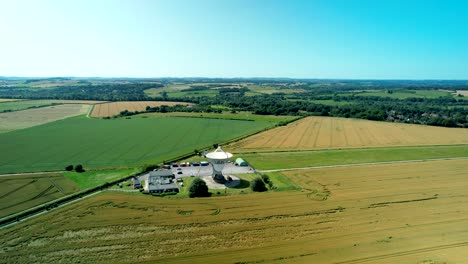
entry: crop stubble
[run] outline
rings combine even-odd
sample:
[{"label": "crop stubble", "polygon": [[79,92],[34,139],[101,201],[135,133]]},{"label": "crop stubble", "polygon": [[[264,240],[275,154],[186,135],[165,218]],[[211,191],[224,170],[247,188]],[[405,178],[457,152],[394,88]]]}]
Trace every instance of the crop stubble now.
[{"label": "crop stubble", "polygon": [[431,145],[441,145],[468,144],[468,130],[460,128],[448,128],[406,124],[379,122],[353,119],[322,117],[307,117],[283,127],[279,127],[253,136],[240,141],[231,145],[229,149],[238,152],[293,150],[335,149],[342,148],[352,148],[375,147]]}]

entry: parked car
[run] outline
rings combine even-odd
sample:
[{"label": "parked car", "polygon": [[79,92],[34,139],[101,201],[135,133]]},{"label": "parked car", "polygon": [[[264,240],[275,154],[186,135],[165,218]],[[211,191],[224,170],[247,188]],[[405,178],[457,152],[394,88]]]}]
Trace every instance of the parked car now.
[{"label": "parked car", "polygon": [[193,161],[192,166],[200,166],[200,163],[198,162],[194,162]]},{"label": "parked car", "polygon": [[172,167],[175,168],[173,167],[178,167],[180,166],[176,163],[172,163]]},{"label": "parked car", "polygon": [[182,171],[178,171],[177,174],[183,174],[183,172]]},{"label": "parked car", "polygon": [[199,163],[201,164],[199,165],[204,166],[208,166],[209,164],[209,162],[203,161]]}]

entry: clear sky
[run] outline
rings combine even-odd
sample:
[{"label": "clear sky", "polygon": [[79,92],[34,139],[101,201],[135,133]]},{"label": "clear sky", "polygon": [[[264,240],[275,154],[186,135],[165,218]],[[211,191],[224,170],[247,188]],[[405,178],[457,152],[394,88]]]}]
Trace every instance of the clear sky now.
[{"label": "clear sky", "polygon": [[159,1],[130,0],[126,1],[84,0],[0,0],[0,76],[21,76],[40,77],[44,76],[121,77],[260,77],[386,79],[468,79],[468,1],[371,0],[367,1],[351,0],[336,1],[332,0],[279,1],[271,0],[175,0]]}]

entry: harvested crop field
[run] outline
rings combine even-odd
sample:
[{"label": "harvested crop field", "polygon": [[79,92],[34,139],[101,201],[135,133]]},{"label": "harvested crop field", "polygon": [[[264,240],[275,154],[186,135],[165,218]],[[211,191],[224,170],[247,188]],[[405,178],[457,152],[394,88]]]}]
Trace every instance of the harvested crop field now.
[{"label": "harvested crop field", "polygon": [[43,173],[45,174],[1,176],[0,179],[0,218],[56,199],[74,192],[78,190],[78,186],[72,181],[65,177],[60,173]]},{"label": "harvested crop field", "polygon": [[190,105],[190,103],[180,102],[151,101],[134,101],[130,102],[114,102],[102,104],[95,105],[91,114],[92,117],[109,117],[117,115],[122,111],[127,110],[131,112],[140,111],[145,111],[147,106],[153,107],[165,105],[169,106],[178,105]]},{"label": "harvested crop field", "polygon": [[285,126],[276,128],[253,136],[240,141],[229,147],[234,151],[239,152],[272,151],[285,150],[303,150],[326,149],[351,148],[402,146],[468,144],[468,129],[456,128],[448,128],[396,123],[392,123],[353,119],[325,117],[308,117]]},{"label": "harvested crop field", "polygon": [[63,119],[75,116],[86,114],[89,110],[90,105],[80,104],[65,104],[59,105],[36,108],[13,112],[0,113],[0,133],[27,128],[44,124]]},{"label": "harvested crop field", "polygon": [[463,95],[464,96],[468,96],[468,90],[457,90],[456,93],[459,94]]},{"label": "harvested crop field", "polygon": [[286,173],[304,190],[297,191],[271,192],[197,199],[176,199],[108,193],[96,196],[49,213],[0,232],[0,261],[12,263],[39,262],[43,263],[78,262],[87,263],[310,263],[455,263],[468,259],[468,241],[467,230],[468,198],[465,187],[468,183],[467,160],[431,162],[400,164],[294,171]]}]

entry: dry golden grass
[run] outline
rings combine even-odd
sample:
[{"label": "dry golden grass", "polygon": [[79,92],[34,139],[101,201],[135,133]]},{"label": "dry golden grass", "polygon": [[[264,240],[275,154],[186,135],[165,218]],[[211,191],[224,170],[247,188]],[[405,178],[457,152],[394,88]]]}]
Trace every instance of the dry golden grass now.
[{"label": "dry golden grass", "polygon": [[91,106],[86,104],[64,104],[62,105],[58,105],[46,107],[35,108],[12,112],[0,113],[0,133],[8,132],[10,131],[27,128],[44,124],[67,118],[80,115],[86,114]]},{"label": "dry golden grass", "polygon": [[268,151],[287,150],[304,150],[350,148],[377,147],[402,146],[437,145],[468,144],[468,130],[460,128],[448,128],[396,123],[378,122],[365,120],[324,117],[308,117],[283,127],[279,127],[253,136],[233,144],[228,148],[236,152]]},{"label": "dry golden grass", "polygon": [[468,96],[468,90],[457,90],[456,93],[459,94],[466,96]]},{"label": "dry golden grass", "polygon": [[4,98],[0,98],[0,103],[5,102],[18,101],[22,99],[12,99]]},{"label": "dry golden grass", "polygon": [[298,191],[272,192],[198,199],[171,199],[146,196],[109,193],[93,197],[33,219],[9,229],[0,231],[0,262],[15,263],[37,262],[44,263],[76,262],[87,263],[134,263],[138,262],[159,263],[379,263],[454,263],[468,259],[468,241],[467,230],[468,198],[465,187],[468,183],[467,160],[458,160],[339,168],[318,169],[305,171],[292,171],[285,174],[305,189]]},{"label": "dry golden grass", "polygon": [[190,105],[190,103],[180,102],[174,102],[152,101],[133,101],[131,102],[115,102],[100,104],[95,105],[91,114],[92,117],[109,117],[117,115],[122,111],[127,110],[132,112],[139,111],[145,111],[147,106],[151,106],[152,107],[164,105],[171,106],[179,104],[184,105]]}]

